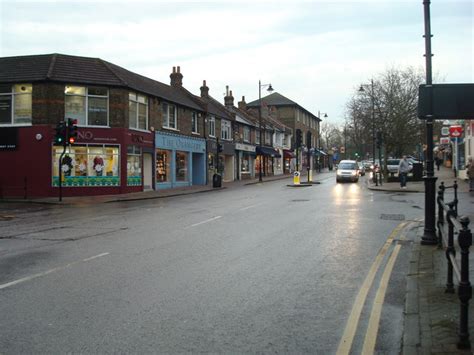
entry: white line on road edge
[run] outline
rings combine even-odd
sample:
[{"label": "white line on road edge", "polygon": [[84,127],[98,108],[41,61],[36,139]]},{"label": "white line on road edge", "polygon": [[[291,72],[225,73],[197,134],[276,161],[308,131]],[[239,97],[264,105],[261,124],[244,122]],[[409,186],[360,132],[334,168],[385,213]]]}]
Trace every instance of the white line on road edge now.
[{"label": "white line on road edge", "polygon": [[89,261],[103,256],[109,255],[108,251],[107,253],[103,253],[95,256],[93,256],[89,258],[83,259],[84,263],[85,261]]},{"label": "white line on road edge", "polygon": [[45,276],[51,273],[58,271],[63,270],[71,266],[79,263],[82,262],[88,261],[102,256],[108,255],[110,253],[103,253],[98,255],[97,255],[83,260],[70,263],[64,266],[58,267],[39,273],[19,279],[5,284],[0,285],[0,290],[28,281],[32,280],[39,277]]},{"label": "white line on road edge", "polygon": [[191,225],[186,228],[189,228],[194,227],[199,225],[211,222],[218,219],[222,218],[222,216],[217,216],[212,218],[196,223]]},{"label": "white line on road edge", "polygon": [[238,209],[237,211],[241,211],[253,208],[258,206],[261,204],[256,204],[248,206]]},{"label": "white line on road edge", "polygon": [[349,354],[351,349],[353,340],[355,335],[364,304],[377,272],[389,247],[392,243],[394,238],[407,223],[408,222],[402,222],[393,230],[382,248],[379,252],[366,277],[357,296],[347,323],[337,351],[337,355]]}]

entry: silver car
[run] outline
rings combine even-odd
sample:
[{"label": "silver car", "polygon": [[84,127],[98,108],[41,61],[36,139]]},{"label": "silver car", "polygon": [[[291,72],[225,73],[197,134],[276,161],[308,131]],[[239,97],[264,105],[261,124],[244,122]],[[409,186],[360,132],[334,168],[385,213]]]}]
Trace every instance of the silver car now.
[{"label": "silver car", "polygon": [[357,162],[353,160],[341,160],[337,168],[336,175],[336,182],[348,181],[357,182],[359,178],[359,166]]}]

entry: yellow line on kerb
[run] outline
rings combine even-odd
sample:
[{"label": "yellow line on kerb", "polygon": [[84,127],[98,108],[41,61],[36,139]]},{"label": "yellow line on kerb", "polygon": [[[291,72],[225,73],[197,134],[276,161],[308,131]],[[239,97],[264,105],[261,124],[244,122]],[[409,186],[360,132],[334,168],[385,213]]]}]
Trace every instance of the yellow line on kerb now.
[{"label": "yellow line on kerb", "polygon": [[337,355],[349,354],[356,331],[357,327],[364,304],[376,274],[388,249],[392,243],[394,238],[407,223],[408,222],[402,222],[392,231],[384,245],[379,252],[366,277],[357,296],[347,323],[337,351]]}]

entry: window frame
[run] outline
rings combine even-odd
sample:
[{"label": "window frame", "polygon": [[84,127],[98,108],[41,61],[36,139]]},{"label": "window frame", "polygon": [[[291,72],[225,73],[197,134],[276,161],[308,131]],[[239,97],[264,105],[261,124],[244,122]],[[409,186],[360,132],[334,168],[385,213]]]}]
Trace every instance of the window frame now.
[{"label": "window frame", "polygon": [[191,128],[192,133],[197,134],[199,134],[199,115],[196,111],[192,111],[191,124],[192,127]]},{"label": "window frame", "polygon": [[[0,123],[0,127],[23,126],[32,126],[32,118],[33,114],[32,110],[33,88],[33,83],[10,83],[12,84],[4,83],[5,87],[9,86],[10,88],[9,92],[0,92],[0,96],[10,97],[10,123]],[[25,122],[15,123],[15,117],[16,103],[17,99],[20,95],[29,95],[30,97],[29,118],[29,122]],[[32,89],[24,93],[19,92],[15,91],[15,86],[28,86]]]},{"label": "window frame", "polygon": [[231,122],[227,120],[221,119],[221,133],[220,138],[223,140],[229,141],[232,140],[232,127]]},{"label": "window frame", "polygon": [[250,127],[246,126],[244,126],[243,129],[243,141],[246,142],[250,142],[251,140],[251,131]]},{"label": "window frame", "polygon": [[[168,102],[163,102],[162,105],[162,112],[163,118],[162,127],[166,129],[174,130],[178,130],[178,125],[177,114],[178,110],[176,105]],[[173,108],[174,114],[174,127],[170,125],[170,108]],[[166,107],[166,113],[165,110],[165,105]]]},{"label": "window frame", "polygon": [[217,138],[216,137],[216,121],[215,116],[210,116],[208,121],[209,137]]},{"label": "window frame", "polygon": [[[148,104],[149,100],[147,96],[140,94],[136,92],[129,92],[129,128],[131,129],[143,131],[148,131],[149,123],[149,106]],[[140,105],[145,106],[145,128],[139,127],[140,123]],[[136,105],[135,116],[134,121],[135,119],[135,126],[131,126],[132,118],[130,115],[130,111],[131,103],[133,103]],[[134,99],[130,96],[134,95]],[[140,101],[141,98],[144,101]]]},{"label": "window frame", "polygon": [[[64,94],[65,99],[64,102],[64,112],[66,117],[71,116],[67,111],[67,96],[72,97],[76,96],[85,98],[84,104],[85,122],[83,123],[78,120],[78,126],[85,127],[91,127],[110,128],[110,106],[109,108],[110,100],[110,92],[108,87],[102,86],[88,86],[68,84],[65,85]],[[106,125],[89,124],[89,102],[90,98],[106,99]],[[85,94],[69,94],[67,91],[69,87],[85,88]],[[101,88],[105,89],[107,94],[105,95],[89,94],[89,90],[94,88],[98,89]]]}]

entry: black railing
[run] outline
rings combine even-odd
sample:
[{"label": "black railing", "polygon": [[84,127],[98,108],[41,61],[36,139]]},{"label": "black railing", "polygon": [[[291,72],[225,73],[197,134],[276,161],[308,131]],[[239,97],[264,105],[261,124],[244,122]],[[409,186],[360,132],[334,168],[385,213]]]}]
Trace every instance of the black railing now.
[{"label": "black railing", "polygon": [[[443,181],[439,186],[437,202],[438,204],[438,242],[440,247],[446,245],[446,254],[448,267],[447,274],[446,293],[455,293],[453,278],[454,273],[459,283],[458,288],[458,296],[460,300],[460,319],[458,348],[463,349],[470,349],[471,347],[469,336],[468,319],[469,301],[472,297],[472,288],[469,279],[469,249],[472,244],[472,234],[469,228],[470,219],[465,216],[458,216],[457,181],[451,186],[445,186]],[[444,190],[454,188],[454,200],[448,203],[444,203]],[[458,233],[458,238],[457,243],[460,250],[460,260],[456,259],[456,250],[454,240],[454,233]],[[446,233],[444,227],[446,219],[449,228]]]}]

